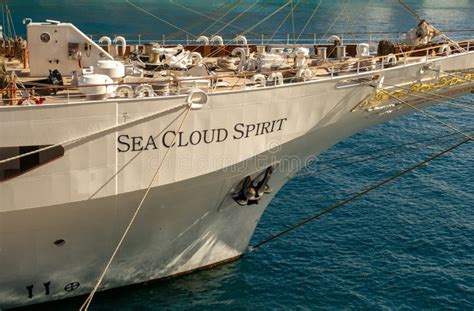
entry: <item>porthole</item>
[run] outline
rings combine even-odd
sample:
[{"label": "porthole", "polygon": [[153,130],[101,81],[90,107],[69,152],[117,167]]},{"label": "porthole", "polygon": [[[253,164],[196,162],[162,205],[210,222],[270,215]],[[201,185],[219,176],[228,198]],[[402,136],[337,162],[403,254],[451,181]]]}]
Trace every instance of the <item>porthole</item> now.
[{"label": "porthole", "polygon": [[50,34],[46,32],[42,33],[40,36],[40,40],[45,43],[49,42],[51,38],[50,39]]},{"label": "porthole", "polygon": [[65,240],[63,239],[59,239],[55,241],[54,244],[59,247],[65,245]]}]

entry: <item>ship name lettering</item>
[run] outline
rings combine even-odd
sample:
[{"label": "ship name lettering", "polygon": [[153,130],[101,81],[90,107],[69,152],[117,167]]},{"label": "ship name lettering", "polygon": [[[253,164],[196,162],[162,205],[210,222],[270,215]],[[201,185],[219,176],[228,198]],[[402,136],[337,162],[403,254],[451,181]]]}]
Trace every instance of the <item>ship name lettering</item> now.
[{"label": "ship name lettering", "polygon": [[156,136],[151,135],[147,137],[139,136],[133,136],[124,134],[117,137],[117,151],[121,153],[130,151],[135,152],[140,151],[155,150],[163,146],[164,148],[193,146],[201,144],[221,143],[229,139],[237,140],[257,136],[268,134],[275,132],[281,131],[287,118],[282,118],[275,120],[249,124],[241,123],[235,124],[231,130],[224,128],[217,128],[201,130],[195,130],[190,132],[178,131],[168,131],[164,132],[160,139]]}]

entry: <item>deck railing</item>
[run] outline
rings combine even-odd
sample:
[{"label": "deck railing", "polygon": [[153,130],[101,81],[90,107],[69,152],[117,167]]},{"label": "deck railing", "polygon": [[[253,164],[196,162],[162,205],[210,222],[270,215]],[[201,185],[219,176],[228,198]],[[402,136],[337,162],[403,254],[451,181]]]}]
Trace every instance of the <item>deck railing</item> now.
[{"label": "deck railing", "polygon": [[[278,34],[269,33],[247,34],[246,37],[249,44],[255,45],[284,44],[288,45],[293,44],[314,45],[328,43],[327,38],[330,35],[336,35],[346,42],[355,43],[375,43],[381,40],[399,41],[404,33],[400,32],[339,32],[330,34],[324,33],[304,33],[300,35],[291,33],[276,33]],[[125,33],[111,33],[107,34],[91,34],[87,35],[94,41],[98,41],[100,37],[105,36],[113,38],[119,36],[123,36],[132,45],[140,45],[148,43],[158,43],[162,45],[196,45],[197,36],[178,34],[171,34],[151,33],[147,34]],[[444,32],[453,40],[458,41],[472,38],[474,29],[458,29],[456,30],[448,30]],[[225,44],[233,44],[235,37],[239,34],[231,33],[218,34],[223,37]]]},{"label": "deck railing", "polygon": [[[375,56],[368,59],[352,59],[347,61],[331,60],[322,64],[318,65],[309,66],[309,68],[316,69],[326,69],[328,73],[323,75],[317,75],[312,78],[307,78],[301,77],[297,80],[294,76],[285,78],[284,81],[291,82],[295,81],[300,82],[316,79],[334,79],[343,73],[344,76],[374,73],[387,68],[387,56]],[[169,77],[168,85],[169,89],[175,90],[176,95],[186,95],[180,92],[179,87],[179,82],[202,80],[208,80],[217,81],[218,79],[233,78],[237,80],[232,84],[224,90],[244,89],[257,86],[258,82],[251,83],[248,79],[257,73],[253,72],[244,72],[242,73],[213,75],[209,76],[191,77]],[[69,103],[71,99],[78,98],[83,98],[83,94],[77,94],[77,90],[81,88],[104,86],[111,86],[130,85],[135,86],[143,84],[156,85],[159,81],[160,85],[167,81],[159,80],[145,80],[135,81],[132,83],[98,84],[83,86],[68,86],[46,85],[38,83],[33,87],[21,89],[25,91],[32,92],[39,90],[54,89],[67,91],[66,93],[56,96],[61,96]],[[402,63],[404,65],[409,63],[410,54],[424,52],[424,57],[428,59],[433,56],[429,53],[440,48],[444,44],[437,45],[405,52],[394,53],[393,55],[398,58],[398,64]],[[464,53],[455,49],[460,45],[466,52],[470,51],[474,51],[474,40],[470,40],[447,44],[452,48],[453,54],[459,54]],[[280,73],[291,72],[295,73],[299,68],[279,69]],[[210,86],[208,93],[220,92],[218,88]],[[424,61],[420,58],[415,60],[416,64]],[[2,99],[5,101],[18,101],[18,99]],[[74,90],[76,94],[70,92]],[[371,61],[370,65],[367,61]]]}]

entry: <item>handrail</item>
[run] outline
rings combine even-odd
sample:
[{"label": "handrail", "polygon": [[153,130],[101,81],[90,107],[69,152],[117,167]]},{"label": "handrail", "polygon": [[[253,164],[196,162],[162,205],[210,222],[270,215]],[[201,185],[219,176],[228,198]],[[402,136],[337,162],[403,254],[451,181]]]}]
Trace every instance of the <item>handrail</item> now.
[{"label": "handrail", "polygon": [[[197,36],[191,34],[175,33],[130,33],[126,34],[122,33],[112,33],[108,34],[88,34],[93,41],[95,35],[96,39],[104,35],[111,36],[122,36],[127,37],[127,41],[133,44],[143,45],[142,44],[158,42],[162,45],[174,45],[178,44],[189,45],[193,45]],[[347,42],[357,43],[358,42],[372,42],[376,40],[382,40],[399,41],[404,31],[375,31],[371,32],[333,32],[342,38]],[[292,34],[287,32],[275,33],[277,34],[263,32],[248,34],[247,38],[250,44],[258,45],[259,44],[290,44],[290,38]],[[313,44],[322,43],[327,41],[327,34],[316,32],[306,32],[301,34],[295,43],[302,44]],[[451,39],[462,40],[474,32],[474,29],[451,29],[444,32],[450,34]],[[239,33],[229,32],[219,34],[225,38],[235,38]],[[233,40],[224,40],[230,43]]]},{"label": "handrail", "polygon": [[[171,36],[176,36],[183,37],[190,36],[182,33],[107,33],[91,33],[86,36],[116,36],[120,35],[125,36]],[[360,35],[383,34],[399,34],[407,32],[405,31],[376,31],[372,32],[334,32],[340,35]],[[474,29],[454,29],[450,30],[445,30],[442,32],[447,33],[474,32]],[[272,33],[261,32],[254,35],[250,34],[246,36],[252,37],[254,36],[257,37],[263,35],[275,35]],[[322,36],[327,33],[309,32],[308,33],[304,33],[301,35],[313,35]],[[291,35],[294,33],[287,32],[275,33],[276,36],[281,35]],[[219,34],[222,36],[234,36],[237,34],[234,32],[232,33],[225,33]],[[196,39],[198,36],[196,34]]]}]

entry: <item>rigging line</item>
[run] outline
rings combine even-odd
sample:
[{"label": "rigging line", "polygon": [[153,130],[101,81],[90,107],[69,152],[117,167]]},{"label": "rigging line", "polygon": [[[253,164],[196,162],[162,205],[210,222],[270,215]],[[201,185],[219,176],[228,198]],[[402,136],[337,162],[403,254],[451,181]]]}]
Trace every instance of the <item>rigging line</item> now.
[{"label": "rigging line", "polygon": [[[7,13],[7,7],[6,2],[3,6],[2,4],[2,11],[4,14],[3,19],[4,17],[3,24],[5,28],[5,38],[7,38],[12,37],[12,33],[9,26],[10,26],[10,24],[8,20]],[[3,43],[6,44],[6,42]]]},{"label": "rigging line", "polygon": [[[314,164],[323,164],[355,157],[360,156],[387,151],[392,149],[396,149],[424,143],[430,141],[443,139],[457,135],[459,134],[450,132],[449,134],[438,136],[440,135],[433,135],[429,137],[424,137],[426,138],[411,141],[406,143],[395,145],[388,147],[384,148],[380,148],[373,150],[369,150],[364,152],[354,153],[338,157],[334,157],[327,160],[318,161]],[[469,131],[474,130],[473,128],[467,130]]]},{"label": "rigging line", "polygon": [[[243,2],[239,0],[227,11],[220,17],[219,16],[218,20],[221,20],[228,15],[232,11],[240,5]],[[208,30],[212,28],[217,22],[218,21],[214,21],[214,22],[207,26],[200,34],[201,35],[205,34]]]},{"label": "rigging line", "polygon": [[370,187],[355,194],[334,205],[323,210],[289,227],[284,230],[265,239],[252,246],[249,247],[249,251],[251,252],[264,245],[290,232],[335,210],[365,195],[398,178],[403,176],[432,161],[448,153],[469,142],[473,139],[472,135],[446,149],[434,154],[420,162],[417,163],[375,184]]},{"label": "rigging line", "polygon": [[424,21],[428,23],[430,25],[437,31],[438,31],[441,36],[446,40],[455,44],[455,46],[459,51],[464,52],[465,52],[465,49],[463,48],[453,40],[449,38],[446,34],[430,23],[428,22],[419,15],[412,9],[402,0],[397,0],[402,7],[409,13],[420,21]]},{"label": "rigging line", "polygon": [[343,12],[348,5],[350,1],[351,0],[346,0],[344,4],[343,8],[336,17],[333,22],[323,36],[323,38],[326,38],[328,34],[332,29],[337,22],[341,16]]},{"label": "rigging line", "polygon": [[[154,173],[143,196],[130,221],[122,235],[118,243],[107,264],[99,278],[96,284],[91,292],[80,308],[80,311],[87,311],[93,299],[95,294],[99,288],[106,274],[112,263],[120,248],[135,220],[144,203],[161,168],[169,153],[172,148],[168,148],[165,153],[162,159]],[[190,103],[179,126],[177,132],[181,132],[180,131],[192,107]],[[170,146],[174,145],[177,135],[175,135],[172,142]]]},{"label": "rigging line", "polygon": [[252,31],[261,24],[266,21],[273,16],[279,12],[283,9],[290,4],[290,0],[283,5],[281,6],[270,14],[244,32],[243,35],[247,35],[246,34],[251,32]]},{"label": "rigging line", "polygon": [[15,39],[17,38],[17,36],[14,24],[11,13],[11,11],[7,6],[7,19],[8,17],[11,24],[10,28],[13,30],[13,34]]},{"label": "rigging line", "polygon": [[[329,165],[325,167],[321,168],[315,168],[307,171],[300,174],[296,174],[295,177],[299,177],[312,176],[316,175],[316,173],[320,173],[326,171],[328,171],[342,167],[365,162],[385,157],[387,154],[391,154],[397,152],[397,150],[390,150],[392,151],[387,151],[378,155],[374,156],[366,157],[361,159],[355,160],[349,163],[348,162],[335,165]],[[441,144],[438,142],[435,143],[422,145],[422,147],[431,147],[438,146]],[[450,138],[442,143],[450,142],[454,140],[458,140],[458,138]],[[405,146],[404,148],[415,147],[413,146]],[[457,133],[453,134],[457,136]]]},{"label": "rigging line", "polygon": [[[471,105],[472,107],[461,104],[449,102],[444,102],[445,104],[449,104],[449,105],[461,108],[470,110],[474,110],[474,105]],[[429,98],[427,98],[429,97],[425,97],[425,99],[428,99],[433,100]],[[441,101],[438,102],[442,103]]]},{"label": "rigging line", "polygon": [[291,14],[291,11],[290,11],[278,26],[271,36],[267,41],[267,45],[271,44],[271,42],[276,34],[277,34],[280,29],[285,23]]},{"label": "rigging line", "polygon": [[[350,14],[350,12],[348,7],[347,5],[344,9],[344,14],[347,20],[347,25],[346,29],[347,29],[346,33],[351,37],[355,38],[356,37],[354,33],[354,20],[353,16],[363,16],[363,14],[361,14],[357,15],[357,11],[356,13],[354,9],[354,12],[352,12],[356,14]],[[365,8],[363,7],[365,6],[361,6],[361,9]],[[342,34],[340,35],[344,36],[344,34]]]},{"label": "rigging line", "polygon": [[214,35],[218,34],[228,27],[230,25],[233,23],[248,12],[251,9],[256,5],[258,4],[258,0],[255,0],[250,6],[240,13],[230,21],[224,25],[225,26],[219,29],[219,30],[214,33]]},{"label": "rigging line", "polygon": [[321,5],[323,1],[324,0],[320,0],[318,4],[316,6],[312,13],[303,27],[296,40],[297,41],[299,41],[300,38],[313,18],[315,14]]},{"label": "rigging line", "polygon": [[[207,59],[215,55],[220,52],[220,51],[225,50],[225,46],[222,46],[217,49],[211,54],[205,57],[203,57],[203,59]],[[244,14],[252,7],[258,3],[258,0],[252,5],[252,6],[248,8],[238,16],[235,18],[238,18]],[[277,13],[280,9],[277,9],[278,10],[274,12],[270,15],[266,17],[268,18],[272,16]],[[244,32],[243,35],[245,35],[248,33],[254,33],[249,30],[247,31],[249,32]],[[235,41],[235,38],[229,42],[228,43]],[[287,4],[282,7],[288,5],[289,1]],[[261,22],[265,21],[265,19],[261,21]],[[231,21],[232,23],[235,19]],[[258,25],[258,24],[254,26],[254,27]],[[251,29],[250,27],[249,29]]]},{"label": "rigging line", "polygon": [[158,20],[176,29],[182,31],[182,32],[191,36],[196,36],[180,27],[173,24],[172,23],[165,20],[146,10],[135,4],[130,1],[132,0],[125,0],[125,2],[129,4],[145,14],[149,15]]},{"label": "rigging line", "polygon": [[397,0],[402,7],[413,16],[419,20],[420,21],[421,21],[424,19],[419,15],[417,13],[401,0]]},{"label": "rigging line", "polygon": [[[415,97],[437,102],[441,104],[445,104],[461,108],[470,110],[474,110],[474,105],[470,104],[470,106],[468,106],[461,104],[450,102],[449,102],[445,100],[441,100],[428,97],[420,95],[412,94],[409,95]],[[452,99],[446,96],[444,96],[445,99],[452,100]],[[438,95],[432,93],[428,95]],[[423,93],[427,93],[429,92],[425,92]]]},{"label": "rigging line", "polygon": [[[294,14],[294,10],[295,8],[293,4],[293,0],[290,0],[291,4],[291,11],[290,9],[291,14],[292,28],[293,40],[293,44],[296,44],[296,40],[295,25]],[[299,1],[298,2],[299,4]]]},{"label": "rigging line", "polygon": [[[169,1],[177,6],[189,11],[206,18],[215,21],[213,22],[218,22],[222,24],[226,24],[226,23],[206,14],[200,12],[191,8],[189,8],[183,5],[176,3],[175,0],[171,0]],[[232,25],[228,25],[235,29],[243,31],[246,29],[236,26]]]},{"label": "rigging line", "polygon": [[[353,37],[353,29],[351,20],[347,11],[347,6],[344,6],[341,10],[341,12],[343,16],[345,19],[345,30],[344,32],[348,34],[351,37]],[[344,34],[341,34],[341,40],[344,41]],[[347,0],[349,1],[351,0]]]},{"label": "rigging line", "polygon": [[401,103],[407,105],[413,109],[432,119],[438,123],[439,123],[462,135],[466,137],[471,137],[458,129],[450,124],[443,121],[437,118],[431,114],[421,109],[420,109],[406,101],[404,101],[393,95],[394,94],[386,93],[391,97],[392,97]]},{"label": "rigging line", "polygon": [[92,138],[99,135],[103,136],[106,132],[114,131],[137,124],[144,121],[153,119],[163,114],[183,107],[188,105],[187,103],[183,103],[147,115],[137,118],[126,123],[111,126],[95,132],[71,139],[52,145],[42,148],[33,151],[9,158],[2,160],[0,160],[0,164],[15,160],[34,154],[51,149],[61,146],[63,147],[74,144],[86,139]]},{"label": "rigging line", "polygon": [[468,82],[472,82],[473,81],[462,76],[449,72],[444,71],[439,69],[435,69],[429,68],[427,69],[437,73],[442,73],[447,75],[450,76],[462,79],[463,80]]},{"label": "rigging line", "polygon": [[[454,98],[447,96],[427,91],[420,91],[423,93],[434,96],[437,96],[441,98],[453,101],[457,101],[465,103],[469,105],[469,106],[454,103],[428,97],[411,93],[410,94],[406,94],[407,96],[411,96],[437,102],[443,104],[447,104],[463,108],[470,110],[474,110],[474,107],[473,102],[467,101],[460,99]],[[404,91],[409,91],[410,89],[395,85],[384,83],[385,84],[392,87],[397,88]]]},{"label": "rigging line", "polygon": [[4,6],[5,5],[1,4],[2,10],[2,24],[5,29],[4,30],[4,35],[5,33],[4,40],[3,44],[5,44],[5,40],[7,36],[6,29],[7,31],[5,23],[5,17]]},{"label": "rigging line", "polygon": [[[187,31],[191,31],[193,29],[202,29],[200,28],[204,26],[202,25],[207,25],[206,30],[211,26],[212,27],[216,22],[211,23],[209,27],[207,20],[199,19],[195,19],[191,24],[190,22],[188,27],[186,27]],[[209,11],[208,15],[212,16],[216,16],[216,18],[218,14],[215,14],[221,11],[224,7],[228,6],[228,4],[222,4],[224,5],[220,6],[213,10]],[[179,38],[181,34],[178,34],[174,35],[169,36],[172,38]],[[233,8],[240,3],[237,2],[236,3],[231,5],[232,9]],[[221,20],[222,16],[218,18]]]}]

